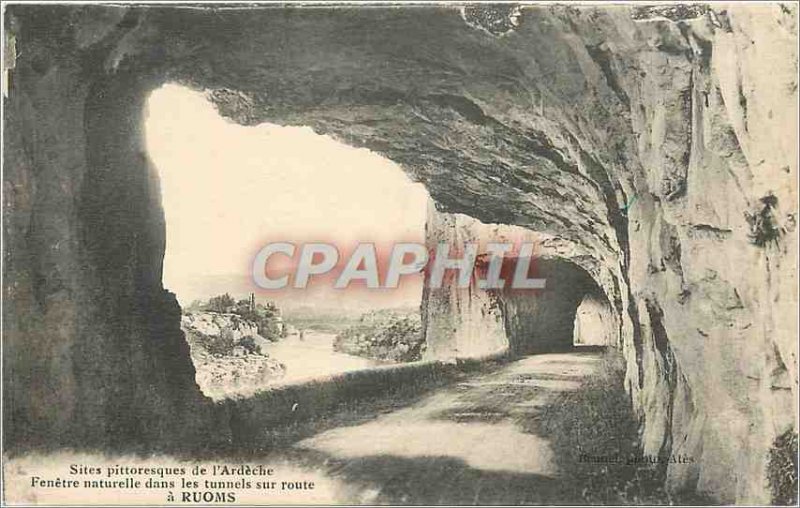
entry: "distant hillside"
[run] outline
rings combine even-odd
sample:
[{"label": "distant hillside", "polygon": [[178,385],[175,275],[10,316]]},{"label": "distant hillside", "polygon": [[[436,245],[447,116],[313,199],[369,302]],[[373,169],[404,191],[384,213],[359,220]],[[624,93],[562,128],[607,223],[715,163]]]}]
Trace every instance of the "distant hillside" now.
[{"label": "distant hillside", "polygon": [[286,323],[297,329],[309,329],[329,333],[339,333],[361,322],[363,316],[371,312],[391,312],[402,315],[419,314],[419,307],[400,307],[389,309],[380,309],[376,311],[370,311],[366,313],[359,309],[352,309],[328,307],[303,306],[283,311],[283,316]]},{"label": "distant hillside", "polygon": [[[180,304],[185,307],[195,300],[206,300],[212,296],[228,293],[237,298],[244,298],[253,291],[258,302],[272,301],[285,312],[295,309],[301,309],[307,307],[337,309],[345,309],[357,314],[388,308],[417,308],[421,299],[421,287],[410,286],[395,290],[353,291],[321,287],[298,290],[267,291],[256,288],[248,274],[229,274],[225,275],[203,275],[181,285],[181,291],[177,293]],[[175,290],[168,285],[166,289]]]}]

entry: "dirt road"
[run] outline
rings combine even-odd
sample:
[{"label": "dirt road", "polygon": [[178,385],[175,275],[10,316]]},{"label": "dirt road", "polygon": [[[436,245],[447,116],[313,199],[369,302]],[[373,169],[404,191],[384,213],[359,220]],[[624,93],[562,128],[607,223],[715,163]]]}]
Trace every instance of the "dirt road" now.
[{"label": "dirt road", "polygon": [[[583,486],[560,470],[551,445],[554,433],[540,430],[560,393],[577,389],[583,380],[602,367],[601,353],[575,353],[535,355],[503,365],[492,372],[465,376],[460,383],[442,388],[414,402],[393,401],[366,415],[359,413],[359,420],[325,420],[327,430],[307,433],[305,438],[287,443],[287,448],[258,452],[246,458],[220,458],[208,462],[168,456],[139,457],[65,452],[25,455],[4,461],[6,481],[15,488],[5,493],[11,500],[57,504],[69,501],[80,505],[95,499],[94,490],[31,489],[31,475],[44,478],[94,479],[90,476],[69,475],[69,464],[86,464],[96,467],[136,466],[159,467],[182,466],[187,472],[201,466],[209,470],[220,463],[232,466],[245,463],[273,468],[276,476],[251,478],[252,486],[232,489],[226,485],[240,476],[204,476],[202,488],[211,493],[232,492],[239,504],[512,504],[578,504],[586,502],[579,494]],[[108,493],[120,504],[164,503],[169,490],[182,497],[188,490],[168,488],[120,489]],[[178,476],[165,478],[180,483]]]},{"label": "dirt road", "polygon": [[579,353],[533,355],[511,363],[492,373],[480,375],[439,391],[410,406],[384,414],[373,420],[359,425],[334,428],[294,444],[296,457],[322,468],[326,477],[340,488],[330,502],[436,504],[529,504],[582,502],[575,494],[581,489],[559,474],[547,436],[536,434],[536,419],[547,419],[548,410],[561,392],[578,389],[582,380],[600,368],[601,353]]}]

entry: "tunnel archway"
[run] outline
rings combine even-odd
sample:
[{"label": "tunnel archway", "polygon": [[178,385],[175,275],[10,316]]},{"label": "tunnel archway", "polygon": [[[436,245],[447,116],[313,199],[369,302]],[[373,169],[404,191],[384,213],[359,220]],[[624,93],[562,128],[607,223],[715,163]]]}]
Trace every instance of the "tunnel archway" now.
[{"label": "tunnel archway", "polygon": [[[427,203],[430,197],[422,184],[411,181],[399,166],[365,148],[355,148],[301,126],[281,126],[265,122],[248,127],[221,117],[205,93],[170,82],[151,92],[146,103],[145,138],[148,155],[158,172],[166,234],[162,285],[176,295],[181,306],[181,329],[190,347],[196,382],[204,394],[218,400],[252,395],[262,391],[359,370],[367,370],[386,362],[404,363],[418,360],[422,346],[419,330],[419,312],[423,282],[421,274],[408,274],[394,287],[372,288],[362,280],[337,288],[329,274],[342,270],[355,247],[370,244],[382,265],[395,241],[420,243],[424,236]],[[285,241],[298,247],[318,242],[334,242],[338,263],[328,274],[313,275],[307,285],[266,288],[256,282],[255,257],[265,245]],[[377,319],[371,340],[397,319],[410,324],[409,328],[379,346],[354,332],[364,319]],[[298,256],[270,260],[268,271],[294,273]]]},{"label": "tunnel archway", "polygon": [[[507,224],[485,223],[471,215],[443,211],[440,204],[430,201],[426,240],[430,248],[443,241],[457,249],[462,242],[476,243],[478,250],[477,260],[469,288],[450,283],[441,288],[425,288],[423,299],[423,322],[426,335],[428,359],[471,358],[486,358],[498,355],[525,355],[540,352],[569,349],[575,345],[619,345],[621,334],[619,321],[615,312],[614,285],[607,280],[607,271],[575,254],[575,246],[533,228]],[[489,267],[495,255],[490,247],[492,243],[509,244],[514,246],[503,258],[500,276],[506,282],[501,289],[486,288],[480,281],[487,279]],[[528,267],[528,278],[546,280],[544,289],[526,289],[510,287],[518,266]],[[518,249],[524,244],[530,244],[533,257],[521,257]]]},{"label": "tunnel archway", "polygon": [[550,259],[535,259],[532,263],[537,278],[546,279],[546,287],[542,289],[524,290],[506,289],[499,292],[498,296],[501,306],[508,343],[509,351],[516,355],[524,355],[536,353],[571,350],[575,345],[575,327],[578,308],[586,298],[605,299],[601,290],[591,276],[584,270],[572,262],[557,258]]}]

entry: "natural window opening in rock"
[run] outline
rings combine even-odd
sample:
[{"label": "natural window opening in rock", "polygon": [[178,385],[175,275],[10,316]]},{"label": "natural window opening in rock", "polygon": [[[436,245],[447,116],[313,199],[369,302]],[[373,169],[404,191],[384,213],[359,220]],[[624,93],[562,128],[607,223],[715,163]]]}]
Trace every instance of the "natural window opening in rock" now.
[{"label": "natural window opening in rock", "polygon": [[[286,127],[270,124],[240,126],[220,116],[203,93],[172,84],[153,91],[146,108],[146,138],[149,155],[159,174],[166,229],[166,245],[163,266],[163,287],[175,293],[183,309],[182,328],[191,348],[199,386],[214,398],[260,390],[266,385],[283,384],[393,362],[415,361],[423,357],[419,310],[423,277],[406,276],[398,289],[333,288],[330,284],[312,284],[309,288],[266,291],[254,286],[251,273],[254,254],[269,242],[334,242],[343,253],[360,242],[374,242],[379,249],[398,241],[423,243],[429,195],[421,184],[413,183],[398,165],[370,151],[347,146],[306,127]],[[383,339],[377,347],[366,339],[378,335]]]}]

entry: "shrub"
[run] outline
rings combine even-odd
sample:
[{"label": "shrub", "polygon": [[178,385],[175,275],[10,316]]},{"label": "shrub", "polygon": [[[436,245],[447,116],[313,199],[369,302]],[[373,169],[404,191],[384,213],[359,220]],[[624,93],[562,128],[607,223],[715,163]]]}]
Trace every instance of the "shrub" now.
[{"label": "shrub", "polygon": [[349,327],[337,335],[334,344],[334,349],[345,353],[369,358],[402,362],[418,361],[421,357],[424,341],[422,336],[420,319],[417,314],[402,314],[390,311],[372,311],[362,316],[358,323]]},{"label": "shrub", "polygon": [[750,227],[750,232],[749,237],[751,242],[756,245],[762,247],[766,246],[769,242],[776,242],[780,237],[782,232],[778,225],[776,217],[776,208],[778,200],[772,193],[760,198],[761,208],[752,212],[745,212],[745,217]]},{"label": "shrub", "polygon": [[239,318],[253,322],[257,327],[257,331],[260,336],[273,341],[286,336],[286,330],[283,324],[280,310],[273,302],[257,303],[252,295],[249,299],[243,299],[236,301],[229,293],[210,298],[206,304],[196,299],[185,311],[204,311],[229,314],[234,314],[235,318]]},{"label": "shrub", "polygon": [[269,340],[274,341],[286,336],[286,332],[280,321],[279,321],[274,318],[260,318],[255,320],[258,328],[258,334]]},{"label": "shrub", "polygon": [[221,295],[210,298],[207,305],[207,310],[215,312],[224,313],[228,312],[235,304],[234,299],[227,293],[223,294],[225,295]]},{"label": "shrub", "polygon": [[224,356],[232,354],[235,345],[233,337],[233,331],[226,328],[221,330],[219,335],[215,336],[205,336],[204,344],[207,351],[211,354],[217,356]]},{"label": "shrub", "polygon": [[261,348],[257,345],[253,336],[248,335],[244,337],[239,341],[239,345],[245,349],[248,354],[261,354]]},{"label": "shrub", "polygon": [[278,307],[272,301],[265,304],[257,303],[252,299],[243,299],[236,303],[231,311],[237,315],[256,324],[259,335],[267,339],[274,341],[286,336],[286,333]]},{"label": "shrub", "polygon": [[798,434],[791,428],[776,438],[770,451],[767,469],[767,476],[772,497],[772,505],[797,505],[798,501]]}]

